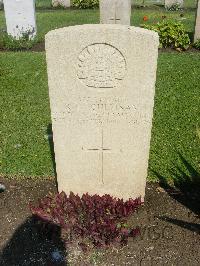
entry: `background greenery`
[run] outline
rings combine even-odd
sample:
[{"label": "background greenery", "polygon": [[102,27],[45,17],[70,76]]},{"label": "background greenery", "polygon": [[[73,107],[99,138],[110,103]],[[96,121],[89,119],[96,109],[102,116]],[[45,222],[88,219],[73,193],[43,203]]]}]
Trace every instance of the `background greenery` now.
[{"label": "background greenery", "polygon": [[[0,53],[0,109],[3,115],[2,123],[0,128],[1,150],[1,160],[0,173],[10,176],[18,175],[27,176],[52,176],[54,173],[48,137],[48,129],[51,122],[50,116],[45,56],[44,53],[25,52],[13,53],[10,52],[6,53]],[[149,179],[156,180],[158,173],[166,178],[173,178],[176,174],[179,168],[186,172],[185,167],[179,156],[180,153],[196,170],[198,168],[199,142],[198,134],[200,126],[200,112],[199,108],[200,104],[199,90],[200,78],[200,53],[175,53],[161,53],[159,56],[157,78],[155,104],[155,110],[153,124],[149,173]]]},{"label": "background greenery", "polygon": [[[38,9],[36,13],[36,17],[38,32],[37,41],[39,42],[44,41],[44,37],[47,32],[54,29],[66,26],[82,24],[92,24],[99,23],[99,10],[85,10],[69,9],[65,10],[61,9],[51,9],[47,10],[43,9]],[[153,8],[134,8],[132,11],[131,21],[131,25],[138,26],[144,23],[143,18],[145,16],[149,17],[145,24],[152,25],[158,22],[163,20],[163,16],[167,19],[172,19],[176,21],[180,21],[185,27],[186,31],[190,33],[191,37],[194,30],[195,16],[196,9],[186,9],[183,13],[182,11],[171,12],[167,11],[162,7],[156,6],[151,7]],[[0,48],[2,41],[3,31],[6,32],[6,26],[4,12],[0,10]],[[182,12],[184,17],[181,17]]]},{"label": "background greenery", "polygon": [[[158,5],[164,5],[164,0],[132,0],[132,5],[137,6],[143,5],[147,6]],[[39,8],[51,8],[51,0],[36,0],[36,7]],[[197,0],[184,0],[184,6],[187,8],[192,8],[196,7]]]}]

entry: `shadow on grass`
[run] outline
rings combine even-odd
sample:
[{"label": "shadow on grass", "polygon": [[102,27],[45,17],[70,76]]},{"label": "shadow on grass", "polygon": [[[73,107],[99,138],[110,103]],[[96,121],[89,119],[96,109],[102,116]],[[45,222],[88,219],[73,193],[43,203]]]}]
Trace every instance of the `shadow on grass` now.
[{"label": "shadow on grass", "polygon": [[165,4],[160,3],[162,4],[157,3],[151,4],[151,5],[143,3],[139,4],[140,3],[136,4],[133,4],[131,7],[133,11],[136,7],[137,9],[150,10],[155,10],[153,11],[158,10],[163,10],[161,9],[165,10],[164,5]]},{"label": "shadow on grass", "polygon": [[[0,254],[0,266],[29,265],[37,266],[40,265],[67,265],[64,261],[65,253],[65,248],[60,236],[61,235],[60,228],[51,224],[51,230],[45,231],[40,224],[39,226],[37,217],[31,216],[18,228],[16,230],[12,237],[6,246],[5,246]],[[58,261],[58,260],[53,259],[52,254],[58,254],[58,251],[61,256],[62,260]]]},{"label": "shadow on grass", "polygon": [[[179,152],[178,154],[182,164],[182,167],[176,166],[176,168],[171,171],[170,170],[171,174],[174,178],[173,182],[175,183],[173,187],[168,184],[165,177],[154,171],[153,171],[159,180],[160,186],[165,189],[166,192],[177,201],[188,208],[192,212],[196,215],[196,218],[200,218],[200,174]],[[191,223],[171,218],[164,216],[158,218],[172,223],[188,229],[195,232],[200,233],[200,224],[196,223]]]},{"label": "shadow on grass", "polygon": [[58,190],[57,176],[56,169],[55,155],[54,148],[53,137],[52,124],[49,124],[47,127],[47,132],[49,145],[51,154],[53,168],[54,170],[54,174],[56,182],[56,186]]},{"label": "shadow on grass", "polygon": [[42,12],[40,13],[45,12],[43,13],[48,12],[54,12],[65,11],[69,11],[75,9],[71,7],[67,7],[65,8],[61,6],[57,7],[47,6],[36,6],[36,11],[38,12]]},{"label": "shadow on grass", "polygon": [[[189,31],[191,32],[186,32],[189,36],[189,38],[192,44],[194,41],[194,33],[195,35],[194,31]],[[194,24],[194,26],[195,26],[195,25]]]}]

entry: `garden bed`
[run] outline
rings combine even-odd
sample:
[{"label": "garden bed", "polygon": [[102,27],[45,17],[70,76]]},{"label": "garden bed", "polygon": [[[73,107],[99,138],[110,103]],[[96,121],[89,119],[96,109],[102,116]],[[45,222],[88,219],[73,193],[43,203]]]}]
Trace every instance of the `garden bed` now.
[{"label": "garden bed", "polygon": [[2,252],[0,260],[0,265],[66,265],[66,261],[58,264],[52,261],[52,253],[58,250],[63,258],[66,256],[66,260],[71,265],[112,265],[131,265],[200,265],[200,260],[199,256],[200,248],[200,220],[197,216],[200,209],[199,202],[200,195],[198,190],[187,194],[187,195],[178,190],[171,189],[166,191],[157,184],[148,184],[146,190],[146,197],[145,206],[141,207],[140,210],[131,217],[131,222],[140,227],[140,235],[133,239],[130,239],[127,246],[122,247],[118,246],[114,247],[110,247],[105,250],[93,249],[84,254],[75,241],[67,246],[67,252],[65,251],[58,229],[57,236],[54,236],[54,241],[47,237],[36,229],[35,224],[28,207],[29,200],[36,202],[38,198],[43,197],[50,191],[56,193],[56,185],[54,179],[43,180],[41,179],[37,180],[26,179],[19,181],[14,179],[10,180],[4,178],[0,178],[0,183],[3,182],[6,186],[6,191],[0,194],[1,210],[0,229],[1,227],[0,247]]}]

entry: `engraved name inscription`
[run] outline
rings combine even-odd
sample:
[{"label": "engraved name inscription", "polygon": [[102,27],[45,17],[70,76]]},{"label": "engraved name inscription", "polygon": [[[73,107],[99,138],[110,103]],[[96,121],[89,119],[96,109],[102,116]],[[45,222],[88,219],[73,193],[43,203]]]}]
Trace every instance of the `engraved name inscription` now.
[{"label": "engraved name inscription", "polygon": [[112,88],[118,85],[118,82],[124,78],[126,70],[126,62],[124,57],[120,51],[116,48],[108,44],[100,43],[96,43],[98,44],[93,44],[86,47],[80,54],[78,58],[78,77],[86,86],[96,88]]},{"label": "engraved name inscription", "polygon": [[83,97],[77,98],[77,100],[70,103],[65,104],[62,111],[57,112],[53,111],[52,118],[56,121],[70,121],[76,123],[82,123],[93,122],[99,124],[116,123],[124,121],[129,124],[133,124],[137,123],[138,119],[142,119],[138,117],[137,109],[135,105],[129,101],[129,99],[125,97],[112,97],[114,96],[106,97],[93,97],[87,96]]}]

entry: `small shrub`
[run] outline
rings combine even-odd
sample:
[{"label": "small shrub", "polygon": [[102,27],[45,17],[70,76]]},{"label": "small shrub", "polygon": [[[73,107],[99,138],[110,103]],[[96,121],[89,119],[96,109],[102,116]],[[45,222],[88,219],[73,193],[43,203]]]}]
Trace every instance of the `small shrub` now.
[{"label": "small shrub", "polygon": [[48,225],[50,224],[59,226],[64,230],[65,240],[81,238],[83,242],[85,238],[90,241],[93,245],[99,247],[118,242],[119,243],[127,243],[128,237],[133,235],[133,237],[137,234],[139,229],[131,229],[127,224],[127,218],[142,204],[140,199],[133,200],[131,199],[125,202],[121,199],[114,198],[109,195],[100,196],[96,195],[91,196],[87,194],[85,194],[81,197],[72,193],[72,191],[68,197],[64,192],[53,196],[49,196],[39,201],[39,206],[35,207],[30,203],[30,208],[33,214]]},{"label": "small shrub", "polygon": [[54,1],[56,0],[52,1],[51,5],[53,8],[60,9],[66,9],[67,7],[58,0],[59,1]]},{"label": "small shrub", "polygon": [[34,40],[33,40],[29,38],[29,33],[24,33],[21,35],[23,36],[18,39],[15,38],[7,34],[3,34],[2,43],[2,45],[5,49],[10,50],[17,51],[22,50],[26,50],[31,49],[36,42],[35,38]]},{"label": "small shrub", "polygon": [[73,6],[81,9],[88,9],[86,8],[90,9],[97,8],[99,7],[99,0],[73,0]]},{"label": "small shrub", "polygon": [[193,45],[196,49],[200,50],[200,39],[198,39]]},{"label": "small shrub", "polygon": [[168,47],[177,49],[181,49],[186,50],[189,48],[190,42],[189,36],[186,32],[184,26],[179,22],[169,21],[165,21],[159,22],[155,25],[144,25],[145,28],[158,32],[159,36],[160,43],[160,47],[166,48]]},{"label": "small shrub", "polygon": [[169,10],[167,11],[178,11],[182,10],[181,4],[180,3],[176,3],[174,4],[173,4],[165,9]]}]

